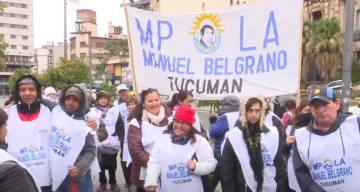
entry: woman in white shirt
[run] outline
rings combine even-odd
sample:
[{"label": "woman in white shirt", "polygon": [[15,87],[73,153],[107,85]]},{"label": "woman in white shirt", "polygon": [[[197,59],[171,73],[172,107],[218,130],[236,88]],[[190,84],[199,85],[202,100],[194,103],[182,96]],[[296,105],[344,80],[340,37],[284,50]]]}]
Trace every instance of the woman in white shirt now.
[{"label": "woman in white shirt", "polygon": [[180,192],[189,191],[203,192],[203,188],[201,176],[209,174],[215,170],[217,162],[214,158],[213,150],[210,145],[204,137],[200,135],[198,131],[193,127],[195,111],[187,106],[180,106],[177,111],[174,117],[174,122],[169,125],[167,130],[156,140],[154,148],[151,153],[147,166],[147,170],[144,187],[145,187],[145,191],[155,191],[158,186],[158,179],[160,175],[160,180],[159,192]]}]

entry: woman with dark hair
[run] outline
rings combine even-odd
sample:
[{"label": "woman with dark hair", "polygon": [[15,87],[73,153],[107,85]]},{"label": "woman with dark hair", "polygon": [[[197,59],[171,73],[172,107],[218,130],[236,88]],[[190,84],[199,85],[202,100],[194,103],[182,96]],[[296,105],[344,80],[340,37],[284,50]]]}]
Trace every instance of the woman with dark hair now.
[{"label": "woman with dark hair", "polygon": [[[166,105],[173,110],[173,114],[174,116],[177,110],[180,106],[185,106],[192,107],[193,96],[191,92],[185,91],[182,90],[177,93],[175,93],[172,97],[171,101]],[[200,121],[199,115],[195,112],[195,116],[194,117],[195,119],[194,126],[199,132],[206,133],[206,132],[203,128]]]},{"label": "woman with dark hair", "polygon": [[283,146],[281,130],[274,126],[265,123],[265,109],[267,105],[263,97],[250,97],[247,101],[241,102],[240,122],[237,123],[235,128],[229,130],[226,134],[226,138],[220,163],[220,171],[222,191],[225,192],[285,192],[285,183],[286,177],[285,164],[282,152]]},{"label": "woman with dark hair", "polygon": [[289,124],[291,118],[294,113],[294,112],[296,108],[296,101],[291,99],[290,99],[285,102],[285,107],[287,112],[284,114],[281,120],[281,122],[284,128],[286,128]]},{"label": "woman with dark hair", "polygon": [[[156,191],[157,187],[159,192],[203,192],[203,184],[201,178],[201,176],[209,174],[215,170],[217,162],[214,158],[214,154],[210,145],[204,137],[200,135],[198,131],[193,127],[195,111],[191,108],[187,106],[180,106],[175,114],[173,123],[169,124],[167,130],[156,140],[154,148],[150,154],[150,158],[147,164],[147,172],[144,186],[146,191]],[[158,179],[160,175],[161,185],[158,187]]]},{"label": "woman with dark hair", "polygon": [[150,154],[154,146],[154,141],[159,137],[172,121],[172,110],[162,105],[161,100],[159,93],[156,89],[148,88],[150,89],[142,90],[140,98],[141,102],[135,108],[130,115],[129,118],[130,119],[128,133],[128,142],[129,152],[132,159],[131,182],[137,187],[137,191],[140,192],[146,191],[144,189],[144,182],[146,174],[146,169]]},{"label": "woman with dark hair", "polygon": [[289,187],[288,191],[290,192],[301,191],[296,179],[293,166],[292,150],[292,146],[295,140],[294,134],[296,129],[304,127],[308,125],[311,121],[313,117],[310,111],[309,106],[309,102],[306,98],[306,100],[302,100],[299,105],[295,110],[294,115],[292,116],[288,127],[287,125],[286,132],[287,137],[286,140],[286,144],[283,151],[284,155],[288,157],[288,183],[289,183],[288,187]]}]

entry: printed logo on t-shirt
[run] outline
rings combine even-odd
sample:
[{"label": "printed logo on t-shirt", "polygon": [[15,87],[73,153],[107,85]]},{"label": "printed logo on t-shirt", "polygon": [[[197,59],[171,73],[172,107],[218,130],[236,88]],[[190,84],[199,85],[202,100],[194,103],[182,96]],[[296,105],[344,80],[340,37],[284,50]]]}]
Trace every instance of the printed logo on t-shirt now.
[{"label": "printed logo on t-shirt", "polygon": [[273,159],[273,158],[270,153],[267,149],[265,145],[263,144],[261,144],[261,148],[262,156],[264,165],[264,169],[265,167],[269,167],[274,166]]},{"label": "printed logo on t-shirt", "polygon": [[324,161],[320,161],[313,164],[312,176],[315,182],[317,180],[321,187],[328,187],[338,185],[345,184],[345,178],[352,175],[353,171],[351,166],[346,164],[345,160],[343,158],[337,159],[326,158]]},{"label": "printed logo on t-shirt", "polygon": [[58,128],[54,126],[52,126],[50,135],[49,139],[50,147],[54,152],[60,156],[64,157],[65,156],[71,151],[70,143],[71,141],[71,137],[66,134],[66,129],[64,128]]},{"label": "printed logo on t-shirt", "polygon": [[170,165],[168,166],[167,179],[172,181],[173,184],[181,184],[191,182],[191,175],[190,170],[187,165],[183,163],[178,163],[180,164],[176,164]]},{"label": "printed logo on t-shirt", "polygon": [[27,147],[21,148],[20,150],[19,161],[26,165],[28,167],[43,165],[45,164],[46,156],[43,146],[39,145],[40,146],[30,145]]}]

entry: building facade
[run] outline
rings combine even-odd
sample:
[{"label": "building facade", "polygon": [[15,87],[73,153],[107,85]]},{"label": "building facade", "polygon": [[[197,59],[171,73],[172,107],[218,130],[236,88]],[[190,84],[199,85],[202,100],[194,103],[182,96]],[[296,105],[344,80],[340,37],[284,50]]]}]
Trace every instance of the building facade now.
[{"label": "building facade", "polygon": [[50,58],[51,58],[49,50],[47,47],[43,47],[41,48],[37,48],[36,47],[34,56],[35,66],[33,67],[33,71],[37,73],[35,74],[40,74],[48,69],[49,66],[51,66],[51,62]]},{"label": "building facade", "polygon": [[[110,56],[109,55],[105,48],[105,43],[112,41],[119,41],[122,39],[127,39],[127,36],[123,35],[123,28],[120,26],[114,26],[110,21],[108,24],[108,34],[106,34],[102,37],[98,36],[97,25],[96,12],[88,9],[77,10],[77,18],[82,21],[83,28],[81,29],[84,31],[91,31],[91,45],[90,43],[91,51],[91,57],[89,57],[89,38],[87,34],[83,35],[81,34],[77,34],[73,35],[70,39],[70,58],[78,58],[82,59],[87,60],[91,59],[92,63],[92,69],[94,74],[97,65],[102,64],[107,62]],[[97,86],[96,84],[93,85]]]},{"label": "building facade", "polygon": [[4,82],[7,83],[14,70],[21,68],[32,68],[34,65],[33,56],[34,58],[34,41],[33,18],[33,0],[7,0],[5,1],[0,1],[0,3],[5,4],[6,8],[4,9],[3,13],[0,13],[0,34],[4,37],[4,41],[8,43],[8,47],[5,52],[7,56],[7,67],[0,70],[0,82]]}]

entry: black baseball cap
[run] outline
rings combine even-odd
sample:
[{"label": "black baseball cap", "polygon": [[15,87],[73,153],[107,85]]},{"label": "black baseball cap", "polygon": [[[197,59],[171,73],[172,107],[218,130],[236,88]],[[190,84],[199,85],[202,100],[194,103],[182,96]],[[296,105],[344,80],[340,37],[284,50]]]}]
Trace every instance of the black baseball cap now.
[{"label": "black baseball cap", "polygon": [[322,87],[315,89],[311,91],[309,98],[309,105],[311,105],[314,100],[318,99],[328,103],[328,102],[337,100],[336,99],[336,95],[334,90],[332,89],[334,88],[326,87]]}]

